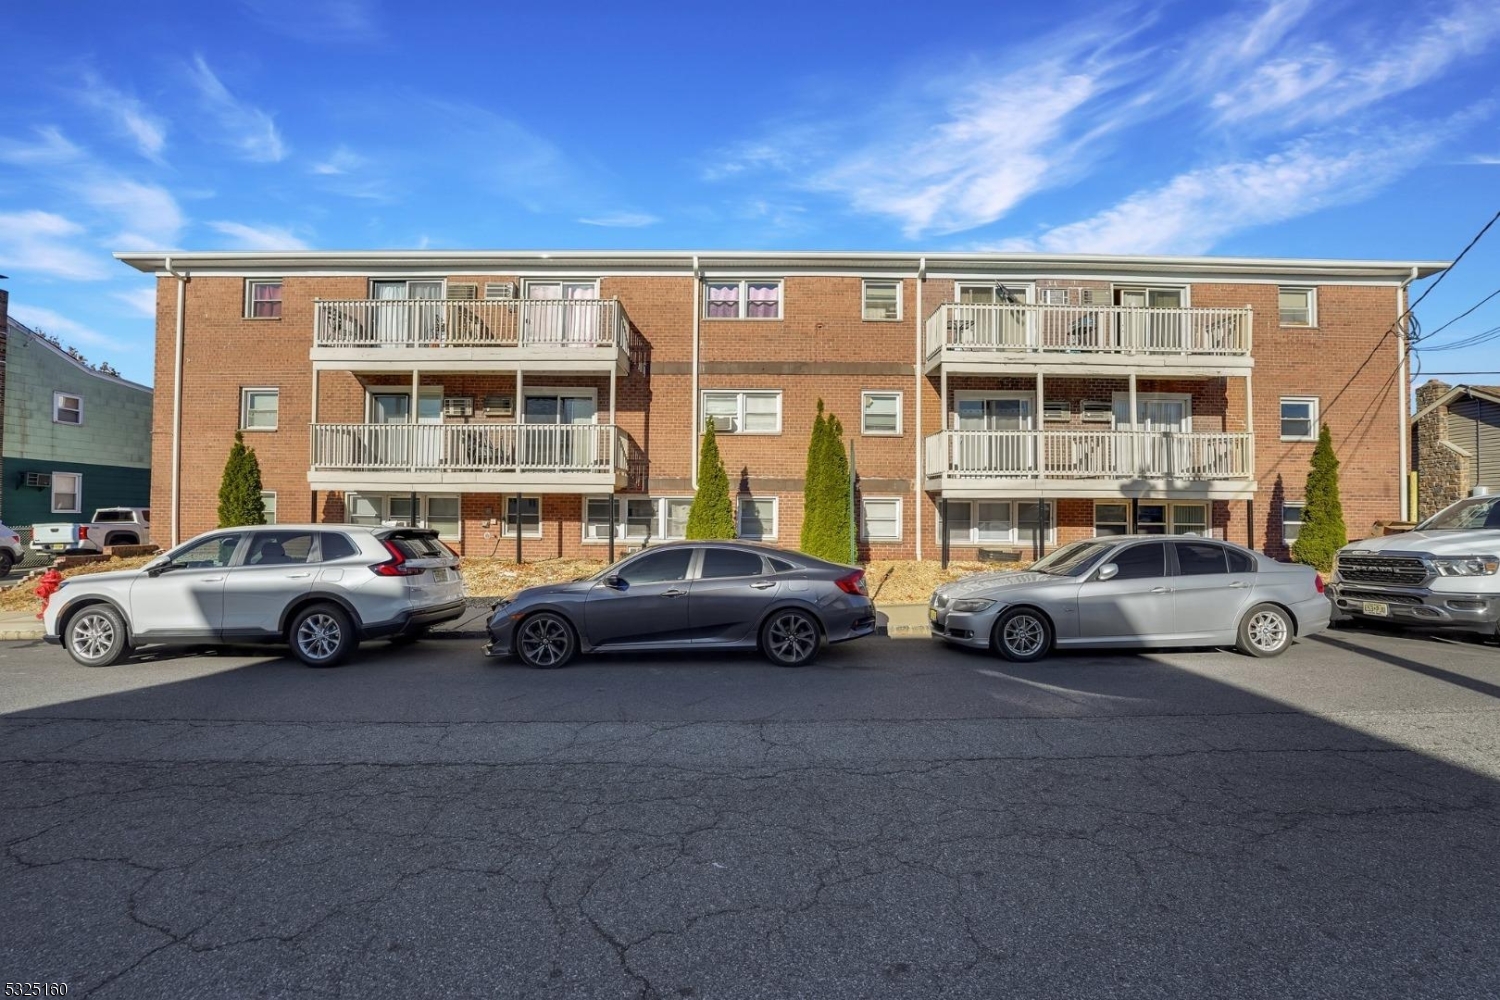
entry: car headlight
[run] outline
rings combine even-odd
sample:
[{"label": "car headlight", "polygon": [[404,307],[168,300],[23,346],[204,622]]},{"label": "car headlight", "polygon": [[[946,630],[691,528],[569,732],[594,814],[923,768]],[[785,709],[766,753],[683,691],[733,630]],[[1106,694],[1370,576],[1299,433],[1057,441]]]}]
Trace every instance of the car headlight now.
[{"label": "car headlight", "polygon": [[1479,555],[1458,557],[1436,558],[1432,560],[1434,568],[1440,576],[1482,576],[1495,575],[1500,569],[1500,557],[1492,555]]},{"label": "car headlight", "polygon": [[989,599],[969,598],[952,601],[949,611],[960,613],[977,613],[982,612],[995,605],[995,601]]},{"label": "car headlight", "polygon": [[492,606],[492,611],[497,611],[513,603],[516,597],[515,593],[502,598]]}]

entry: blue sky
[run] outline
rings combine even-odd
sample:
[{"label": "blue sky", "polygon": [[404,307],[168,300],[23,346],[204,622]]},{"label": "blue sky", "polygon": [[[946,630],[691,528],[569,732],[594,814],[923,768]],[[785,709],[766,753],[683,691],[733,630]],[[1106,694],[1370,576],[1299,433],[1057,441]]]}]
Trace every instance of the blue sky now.
[{"label": "blue sky", "polygon": [[[543,248],[1041,249],[1059,251],[1416,258],[1450,258],[1500,205],[1500,5],[1491,0],[1259,0],[1243,3],[757,3],[736,9],[687,4],[398,3],[394,0],[202,0],[140,4],[31,3],[7,9],[7,68],[0,86],[0,262],[15,314],[140,380],[151,381],[151,280],[110,259],[109,251],[138,249]],[[1500,285],[1500,226],[1426,302],[1418,315],[1431,330]],[[1499,342],[1423,356],[1426,371],[1500,368]],[[1500,325],[1500,298],[1433,338],[1433,347]]]}]

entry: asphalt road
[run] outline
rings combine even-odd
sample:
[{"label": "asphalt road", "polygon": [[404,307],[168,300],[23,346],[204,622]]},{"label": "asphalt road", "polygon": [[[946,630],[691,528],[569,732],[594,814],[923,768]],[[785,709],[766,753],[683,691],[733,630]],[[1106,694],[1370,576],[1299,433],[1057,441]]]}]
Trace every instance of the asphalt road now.
[{"label": "asphalt road", "polygon": [[353,666],[316,672],[268,655],[163,656],[89,672],[44,646],[0,644],[0,981],[69,983],[69,997],[1092,997],[1493,997],[1500,993],[1500,713],[1500,647],[1337,631],[1266,662],[1210,650],[1121,657],[1074,655],[1023,668],[918,640],[874,640],[832,650],[813,668],[779,671],[750,656],[599,659],[551,673],[483,660],[469,641],[369,647]]}]

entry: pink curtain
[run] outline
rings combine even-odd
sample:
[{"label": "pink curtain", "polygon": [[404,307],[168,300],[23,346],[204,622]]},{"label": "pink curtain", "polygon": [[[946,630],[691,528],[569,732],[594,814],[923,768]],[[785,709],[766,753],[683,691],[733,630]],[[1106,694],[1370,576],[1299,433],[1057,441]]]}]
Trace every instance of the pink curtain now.
[{"label": "pink curtain", "polygon": [[712,318],[738,318],[739,288],[738,282],[728,284],[709,284],[708,289],[708,310],[707,315]]},{"label": "pink curtain", "polygon": [[776,318],[779,314],[780,285],[776,283],[752,283],[748,285],[747,306],[747,316],[751,318]]},{"label": "pink curtain", "polygon": [[282,287],[280,283],[268,283],[253,284],[252,289],[252,316],[259,318],[277,318],[281,316],[281,307]]}]

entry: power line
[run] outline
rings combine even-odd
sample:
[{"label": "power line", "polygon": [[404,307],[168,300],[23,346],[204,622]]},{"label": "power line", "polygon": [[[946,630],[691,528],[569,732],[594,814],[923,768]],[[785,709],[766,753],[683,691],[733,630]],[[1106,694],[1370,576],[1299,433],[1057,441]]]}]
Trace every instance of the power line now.
[{"label": "power line", "polygon": [[1426,289],[1419,295],[1417,299],[1410,303],[1402,317],[1398,317],[1397,326],[1406,315],[1411,314],[1415,307],[1440,285],[1447,276],[1500,218],[1500,211],[1497,211],[1461,251]]}]

